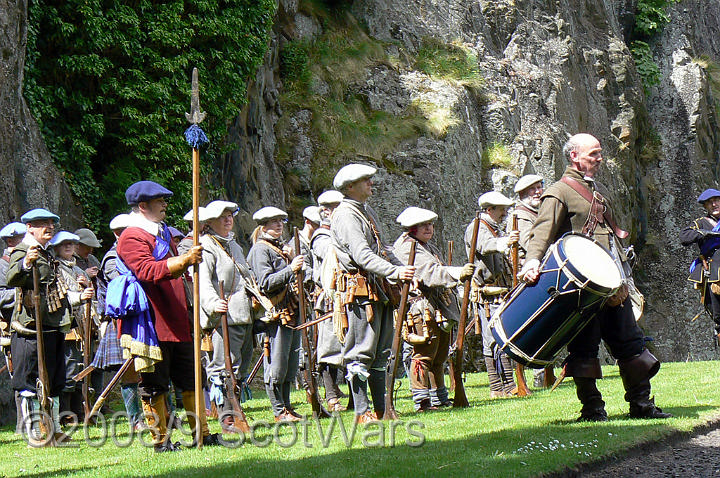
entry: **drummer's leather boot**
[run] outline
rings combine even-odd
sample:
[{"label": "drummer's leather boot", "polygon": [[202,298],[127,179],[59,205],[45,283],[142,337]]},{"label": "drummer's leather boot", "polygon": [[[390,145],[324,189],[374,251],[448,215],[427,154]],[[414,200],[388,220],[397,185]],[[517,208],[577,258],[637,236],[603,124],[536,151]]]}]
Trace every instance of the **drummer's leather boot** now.
[{"label": "drummer's leather boot", "polygon": [[650,397],[651,389],[650,378],[656,374],[660,367],[660,363],[646,348],[642,353],[632,357],[618,361],[621,376],[625,390],[625,400],[630,403],[629,417],[634,418],[669,418],[674,415],[664,412],[654,404],[654,397]]},{"label": "drummer's leather boot", "polygon": [[596,385],[596,379],[587,377],[574,377],[577,396],[582,404],[581,414],[577,421],[581,422],[586,421],[598,422],[607,421],[607,414],[604,408],[605,403],[602,399],[602,396]]}]

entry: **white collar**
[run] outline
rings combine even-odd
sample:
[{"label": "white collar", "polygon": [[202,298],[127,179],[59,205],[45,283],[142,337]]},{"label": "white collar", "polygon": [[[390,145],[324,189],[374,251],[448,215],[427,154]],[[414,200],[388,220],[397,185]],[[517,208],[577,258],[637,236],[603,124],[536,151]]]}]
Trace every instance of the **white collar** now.
[{"label": "white collar", "polygon": [[147,219],[140,213],[136,212],[130,212],[128,222],[128,227],[136,227],[144,230],[155,237],[159,234],[160,228],[161,223],[154,222]]}]

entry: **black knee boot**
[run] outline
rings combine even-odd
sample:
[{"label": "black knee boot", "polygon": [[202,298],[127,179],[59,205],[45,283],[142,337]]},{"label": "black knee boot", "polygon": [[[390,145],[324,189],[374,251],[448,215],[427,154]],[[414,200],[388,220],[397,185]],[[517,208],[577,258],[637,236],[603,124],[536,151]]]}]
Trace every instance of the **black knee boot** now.
[{"label": "black knee boot", "polygon": [[607,421],[607,414],[604,408],[605,404],[603,400],[600,392],[597,388],[595,378],[581,377],[574,377],[577,396],[582,404],[581,414],[577,421]]},{"label": "black knee boot", "polygon": [[619,360],[618,364],[625,391],[625,400],[629,402],[630,406],[629,416],[632,418],[671,418],[672,414],[664,412],[654,404],[654,397],[650,397],[651,389],[650,378],[656,374],[660,366],[660,362],[646,349],[640,354],[627,359]]}]

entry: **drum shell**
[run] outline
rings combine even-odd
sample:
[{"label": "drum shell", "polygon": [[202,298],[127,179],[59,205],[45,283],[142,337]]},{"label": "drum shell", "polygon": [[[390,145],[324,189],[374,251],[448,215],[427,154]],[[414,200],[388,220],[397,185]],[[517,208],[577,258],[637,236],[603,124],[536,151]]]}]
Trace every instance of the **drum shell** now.
[{"label": "drum shell", "polygon": [[604,304],[607,297],[613,294],[617,289],[604,287],[589,281],[565,257],[561,239],[551,247],[541,268],[542,273],[534,285],[521,284],[512,291],[508,299],[494,314],[490,324],[493,335],[499,347],[509,356],[521,364],[533,368],[542,368],[553,363],[556,354],[579,333],[582,328],[593,318]]}]

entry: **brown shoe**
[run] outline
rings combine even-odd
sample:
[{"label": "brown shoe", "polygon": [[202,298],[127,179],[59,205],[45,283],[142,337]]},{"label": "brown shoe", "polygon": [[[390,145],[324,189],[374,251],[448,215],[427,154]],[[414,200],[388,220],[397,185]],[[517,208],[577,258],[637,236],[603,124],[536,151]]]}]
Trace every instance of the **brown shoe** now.
[{"label": "brown shoe", "polygon": [[289,422],[293,422],[300,421],[303,419],[294,415],[289,411],[287,409],[283,409],[279,415],[275,416],[275,422],[282,422],[280,421]]},{"label": "brown shoe", "polygon": [[330,413],[335,411],[339,412],[347,410],[347,408],[340,403],[339,399],[335,398],[333,399],[329,399],[327,402],[327,409]]},{"label": "brown shoe", "polygon": [[56,443],[66,443],[71,441],[72,440],[71,436],[67,435],[64,433],[60,432],[56,432],[55,434],[54,432],[54,438]]},{"label": "brown shoe", "polygon": [[359,424],[363,424],[368,423],[379,421],[376,413],[369,410],[360,415],[355,415],[355,423]]}]

